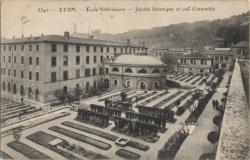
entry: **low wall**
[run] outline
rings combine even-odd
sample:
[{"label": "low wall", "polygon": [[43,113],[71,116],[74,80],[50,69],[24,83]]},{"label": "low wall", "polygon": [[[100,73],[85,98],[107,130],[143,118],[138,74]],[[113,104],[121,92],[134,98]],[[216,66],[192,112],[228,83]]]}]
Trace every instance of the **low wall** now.
[{"label": "low wall", "polygon": [[220,137],[216,156],[216,160],[246,160],[249,153],[249,110],[243,85],[240,68],[238,61],[236,60],[234,69],[229,90],[226,106],[223,119]]}]

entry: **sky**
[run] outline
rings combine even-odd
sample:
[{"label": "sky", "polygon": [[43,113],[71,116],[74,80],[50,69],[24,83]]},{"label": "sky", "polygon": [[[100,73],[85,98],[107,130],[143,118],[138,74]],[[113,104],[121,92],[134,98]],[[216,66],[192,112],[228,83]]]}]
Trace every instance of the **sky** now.
[{"label": "sky", "polygon": [[[238,15],[249,10],[249,4],[248,0],[220,1],[215,0],[209,1],[200,1],[162,0],[91,0],[54,0],[50,1],[46,0],[21,0],[2,0],[1,9],[1,36],[7,38],[17,37],[34,35],[35,36],[53,34],[62,35],[64,31],[69,31],[71,34],[75,29],[74,25],[78,33],[87,33],[92,30],[100,29],[104,33],[110,33],[114,34],[136,29],[148,29],[154,27],[165,26],[173,24],[206,20],[223,19],[234,15]],[[100,8],[113,8],[121,10],[119,11],[101,11]],[[210,11],[193,11],[193,8],[210,8]],[[165,11],[153,11],[152,8],[165,8]],[[146,11],[136,12],[137,8],[146,8]],[[62,12],[64,8],[68,8],[66,12]],[[88,10],[86,9],[92,9],[92,11]],[[95,7],[98,11],[94,10]]]}]

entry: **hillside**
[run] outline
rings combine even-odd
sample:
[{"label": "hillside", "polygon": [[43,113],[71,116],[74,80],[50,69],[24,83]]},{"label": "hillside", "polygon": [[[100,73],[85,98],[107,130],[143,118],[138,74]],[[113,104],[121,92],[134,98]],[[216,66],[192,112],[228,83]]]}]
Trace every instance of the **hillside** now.
[{"label": "hillside", "polygon": [[[200,21],[192,23],[183,23],[153,28],[146,30],[133,30],[126,32],[118,34],[100,33],[101,32],[94,33],[95,38],[99,39],[114,40],[124,41],[128,38],[130,38],[132,42],[137,43],[140,41],[145,41],[148,47],[165,48],[171,47],[175,48],[184,47],[192,47],[198,49],[203,48],[204,45],[209,45],[216,46],[216,40],[222,40],[222,47],[227,47],[238,42],[242,40],[248,41],[249,16],[249,12],[237,16],[233,16],[229,18],[223,19],[219,19],[211,21]],[[87,34],[82,33],[78,33],[73,35],[79,37],[87,37]]]}]

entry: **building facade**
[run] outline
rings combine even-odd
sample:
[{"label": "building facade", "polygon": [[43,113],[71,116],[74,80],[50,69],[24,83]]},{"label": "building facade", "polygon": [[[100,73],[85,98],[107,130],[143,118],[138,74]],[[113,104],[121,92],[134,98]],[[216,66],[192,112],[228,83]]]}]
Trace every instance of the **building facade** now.
[{"label": "building facade", "polygon": [[178,58],[178,71],[182,74],[202,75],[204,75],[209,74],[212,70],[213,59],[210,57],[204,55],[198,54],[191,54],[189,55],[183,56]]},{"label": "building facade", "polygon": [[104,61],[115,58],[116,54],[133,54],[140,51],[146,52],[147,48],[142,46],[136,45],[126,42],[104,41],[102,40],[78,38],[69,36],[69,32],[65,32],[64,36],[54,35],[48,35],[46,36],[42,35],[38,37],[27,37],[8,39],[1,39],[1,89],[3,93],[10,94],[45,103],[55,100],[55,91],[59,89],[63,90],[64,92],[68,92],[74,88],[78,83],[87,93],[91,87],[95,88],[102,87],[104,75],[109,73],[108,67],[105,67]]},{"label": "building facade", "polygon": [[191,48],[168,48],[164,49],[152,49],[148,52],[150,52],[149,55],[159,59],[161,59],[162,56],[167,55],[171,55],[177,57],[183,56],[186,55],[193,53],[193,49]]},{"label": "building facade", "polygon": [[122,55],[118,57],[110,64],[109,63],[110,69],[109,79],[106,79],[106,84],[110,85],[112,89],[130,88],[133,89],[159,89],[164,87],[165,86],[166,74],[166,65],[164,64],[159,60],[155,58],[150,56],[140,55]]}]

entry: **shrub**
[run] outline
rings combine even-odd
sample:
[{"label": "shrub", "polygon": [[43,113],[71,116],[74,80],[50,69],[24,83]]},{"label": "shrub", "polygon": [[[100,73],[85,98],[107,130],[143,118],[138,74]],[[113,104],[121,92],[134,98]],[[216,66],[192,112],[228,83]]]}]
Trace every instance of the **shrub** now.
[{"label": "shrub", "polygon": [[215,116],[213,119],[213,123],[217,125],[217,126],[221,126],[222,118],[221,114],[220,116]]},{"label": "shrub", "polygon": [[205,153],[203,154],[199,157],[199,160],[215,160],[215,156],[216,158],[215,153]]},{"label": "shrub", "polygon": [[185,111],[184,107],[178,107],[176,113],[176,115],[182,115]]},{"label": "shrub", "polygon": [[208,141],[209,141],[214,144],[214,143],[219,141],[219,134],[220,133],[213,131],[209,133],[207,137]]}]

